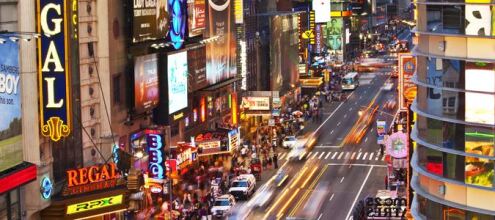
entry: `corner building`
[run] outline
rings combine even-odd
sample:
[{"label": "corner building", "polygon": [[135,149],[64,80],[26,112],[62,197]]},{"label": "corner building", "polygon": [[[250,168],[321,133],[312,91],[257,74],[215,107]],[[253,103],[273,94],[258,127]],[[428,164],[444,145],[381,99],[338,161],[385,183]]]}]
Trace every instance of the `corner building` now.
[{"label": "corner building", "polygon": [[415,192],[411,208],[414,219],[473,219],[482,220],[495,219],[494,137],[495,117],[495,7],[494,2],[483,0],[421,0],[416,2],[417,9],[417,26],[414,31],[417,37],[418,43],[413,51],[417,58],[417,71],[413,80],[418,86],[417,97],[410,109],[415,113],[415,126],[411,135],[415,147],[411,162],[413,172],[411,187]]}]

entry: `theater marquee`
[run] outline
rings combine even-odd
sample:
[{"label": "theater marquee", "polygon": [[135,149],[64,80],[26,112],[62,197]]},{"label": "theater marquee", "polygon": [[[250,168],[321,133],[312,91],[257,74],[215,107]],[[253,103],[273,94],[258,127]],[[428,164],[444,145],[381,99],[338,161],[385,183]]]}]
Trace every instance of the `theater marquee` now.
[{"label": "theater marquee", "polygon": [[69,38],[67,17],[68,1],[58,0],[37,0],[37,30],[41,35],[38,41],[38,68],[40,116],[41,130],[42,135],[48,137],[53,141],[59,141],[62,137],[66,137],[70,134],[71,128],[70,86],[69,51],[68,42]]}]

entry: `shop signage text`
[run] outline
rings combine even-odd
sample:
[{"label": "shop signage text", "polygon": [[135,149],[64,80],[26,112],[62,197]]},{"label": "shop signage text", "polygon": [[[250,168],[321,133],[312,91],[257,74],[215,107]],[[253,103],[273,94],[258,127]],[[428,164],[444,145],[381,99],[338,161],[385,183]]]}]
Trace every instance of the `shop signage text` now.
[{"label": "shop signage text", "polygon": [[163,144],[162,140],[162,136],[159,134],[149,134],[148,133],[147,138],[149,161],[148,171],[149,171],[148,175],[150,178],[157,179],[164,179],[165,174],[164,163]]},{"label": "shop signage text", "polygon": [[67,187],[64,189],[63,194],[65,196],[79,194],[97,190],[112,188],[117,185],[117,181],[120,177],[117,171],[115,163],[109,163],[102,165],[96,166],[92,166],[78,169],[66,171],[67,175]]},{"label": "shop signage text", "polygon": [[268,97],[243,97],[242,104],[243,108],[251,110],[270,110],[270,98]]},{"label": "shop signage text", "polygon": [[123,196],[122,194],[120,195],[112,196],[80,203],[74,204],[67,206],[67,212],[65,212],[69,215],[94,210],[122,204],[123,200]]},{"label": "shop signage text", "polygon": [[69,1],[55,0],[38,0],[37,5],[38,31],[41,35],[38,41],[39,96],[41,132],[43,136],[48,137],[53,141],[59,141],[62,137],[66,137],[70,134],[71,126],[70,86],[69,57],[68,59],[69,51],[67,47],[69,36],[66,36],[68,28],[67,11],[67,5]]}]

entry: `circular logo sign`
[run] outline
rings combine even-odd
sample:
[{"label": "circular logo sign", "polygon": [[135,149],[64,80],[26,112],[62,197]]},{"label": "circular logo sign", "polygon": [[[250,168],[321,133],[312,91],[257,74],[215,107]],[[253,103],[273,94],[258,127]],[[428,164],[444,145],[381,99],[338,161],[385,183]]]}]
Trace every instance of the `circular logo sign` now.
[{"label": "circular logo sign", "polygon": [[49,199],[51,196],[53,188],[53,185],[51,181],[48,177],[44,177],[41,181],[41,189],[40,191],[43,199]]},{"label": "circular logo sign", "polygon": [[408,61],[403,64],[404,66],[404,70],[409,73],[414,73],[415,67],[415,62],[414,64],[413,60],[410,60]]},{"label": "circular logo sign", "polygon": [[385,143],[386,147],[386,153],[395,158],[403,158],[407,156],[408,152],[408,138],[406,134],[402,132],[396,132],[388,137]]}]

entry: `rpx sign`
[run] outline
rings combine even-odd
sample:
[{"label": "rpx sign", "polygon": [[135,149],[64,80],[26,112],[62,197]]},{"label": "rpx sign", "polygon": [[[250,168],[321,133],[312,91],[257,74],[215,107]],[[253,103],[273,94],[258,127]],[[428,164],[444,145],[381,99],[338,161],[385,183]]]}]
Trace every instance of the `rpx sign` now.
[{"label": "rpx sign", "polygon": [[104,208],[108,207],[122,204],[123,200],[123,195],[116,195],[118,196],[107,197],[95,200],[80,203],[74,204],[67,206],[67,212],[66,212],[68,215],[73,214],[84,212],[97,209]]},{"label": "rpx sign", "polygon": [[66,34],[68,30],[67,13],[68,1],[60,0],[37,0],[37,9],[38,31],[41,35],[38,41],[38,70],[39,74],[38,78],[39,82],[39,102],[41,114],[40,117],[41,129],[41,133],[52,140],[57,141],[70,134],[71,126],[70,86],[69,57],[68,59],[69,50],[67,45],[69,36]]}]

